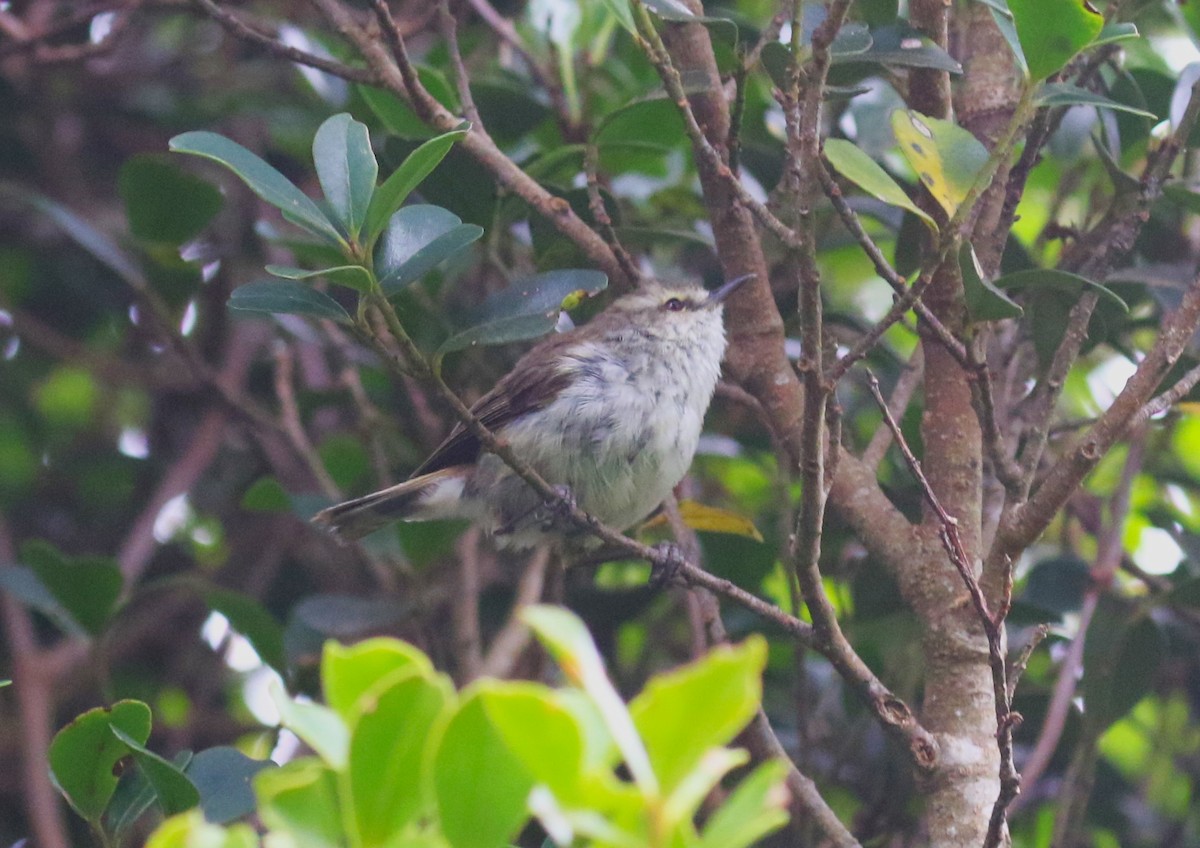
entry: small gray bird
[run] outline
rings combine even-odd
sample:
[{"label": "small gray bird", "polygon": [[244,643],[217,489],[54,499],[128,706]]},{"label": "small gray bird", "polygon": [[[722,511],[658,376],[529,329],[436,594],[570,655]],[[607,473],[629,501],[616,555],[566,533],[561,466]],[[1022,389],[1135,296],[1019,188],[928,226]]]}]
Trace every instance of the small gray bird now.
[{"label": "small gray bird", "polygon": [[[709,293],[696,286],[649,283],[620,298],[585,326],[546,339],[531,349],[497,385],[471,408],[480,421],[553,485],[566,488],[579,507],[615,529],[626,530],[652,514],[686,473],[697,448],[702,422],[715,389],[726,344],[722,317],[724,300],[748,277],[740,277]],[[502,547],[519,548],[564,541],[579,532],[496,456],[482,450],[479,442],[461,423],[406,482],[323,510],[312,519],[341,537],[358,538],[393,520],[467,519],[477,523]]]}]

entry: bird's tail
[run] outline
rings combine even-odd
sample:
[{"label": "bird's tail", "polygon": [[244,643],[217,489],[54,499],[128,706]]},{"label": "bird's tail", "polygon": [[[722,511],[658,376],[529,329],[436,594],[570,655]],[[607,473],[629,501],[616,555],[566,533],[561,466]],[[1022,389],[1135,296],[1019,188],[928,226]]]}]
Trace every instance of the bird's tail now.
[{"label": "bird's tail", "polygon": [[395,520],[427,520],[445,518],[468,517],[462,498],[467,466],[455,466],[430,473],[364,496],[332,506],[316,514],[311,521],[328,529],[336,536],[343,539],[357,539]]}]

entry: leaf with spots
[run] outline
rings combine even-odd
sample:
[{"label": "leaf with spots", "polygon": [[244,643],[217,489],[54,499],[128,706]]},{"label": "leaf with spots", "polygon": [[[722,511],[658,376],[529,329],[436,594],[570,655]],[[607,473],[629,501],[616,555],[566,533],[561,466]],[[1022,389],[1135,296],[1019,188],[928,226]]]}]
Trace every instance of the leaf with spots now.
[{"label": "leaf with spots", "polygon": [[969,131],[951,122],[926,116],[912,110],[898,110],[892,114],[892,127],[900,146],[901,151],[930,193],[951,218],[965,199],[988,158],[988,151]]}]

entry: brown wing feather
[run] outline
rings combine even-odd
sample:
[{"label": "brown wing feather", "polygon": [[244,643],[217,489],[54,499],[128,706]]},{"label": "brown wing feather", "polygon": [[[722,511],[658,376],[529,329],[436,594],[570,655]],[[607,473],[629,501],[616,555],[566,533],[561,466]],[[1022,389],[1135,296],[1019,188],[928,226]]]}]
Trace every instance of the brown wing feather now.
[{"label": "brown wing feather", "polygon": [[[571,380],[558,368],[559,358],[553,353],[575,341],[572,333],[565,333],[545,340],[530,350],[498,384],[470,408],[489,431],[495,432],[510,422],[549,404]],[[449,467],[474,463],[478,458],[481,448],[477,438],[460,423],[411,476],[416,477]]]}]

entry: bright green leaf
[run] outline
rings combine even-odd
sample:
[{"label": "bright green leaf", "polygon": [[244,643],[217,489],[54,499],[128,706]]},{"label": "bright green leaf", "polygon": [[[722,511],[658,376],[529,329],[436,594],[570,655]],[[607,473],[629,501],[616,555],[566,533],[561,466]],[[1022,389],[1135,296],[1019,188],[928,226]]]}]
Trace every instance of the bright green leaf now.
[{"label": "bright green leaf", "polygon": [[434,736],[433,731],[454,698],[450,685],[441,678],[426,676],[411,667],[387,675],[358,699],[348,755],[348,784],[359,835],[366,846],[381,845],[416,817],[425,813],[431,802],[432,776],[424,769]]},{"label": "bright green leaf", "polygon": [[410,670],[422,677],[430,678],[435,673],[432,664],[426,655],[410,644],[391,638],[373,638],[347,646],[331,640],[325,644],[321,664],[321,677],[325,699],[331,708],[347,720],[355,713],[358,700],[382,679],[402,670]]},{"label": "bright green leaf", "polygon": [[580,787],[584,777],[584,733],[575,715],[558,700],[553,692],[544,687],[522,682],[487,682],[481,684],[479,694],[485,713],[507,746],[537,782],[548,786],[560,802],[569,805],[587,803],[580,795]]},{"label": "bright green leaf", "polygon": [[349,743],[349,733],[345,723],[332,709],[316,704],[295,702],[290,698],[276,682],[270,689],[272,700],[280,712],[281,724],[307,744],[327,763],[338,771],[345,767]]},{"label": "bright green leaf", "polygon": [[143,771],[154,790],[157,801],[166,815],[173,815],[199,805],[200,797],[196,788],[180,768],[144,747],[144,744],[122,730],[115,723],[110,725],[110,730],[116,738],[127,746],[139,768]]},{"label": "bright green leaf", "polygon": [[740,783],[715,813],[710,817],[703,830],[699,848],[747,848],[784,825],[788,819],[788,793],[784,785],[788,766],[781,761],[771,761],[762,764]]},{"label": "bright green leaf", "polygon": [[377,190],[368,209],[365,231],[365,241],[370,244],[383,230],[391,216],[400,208],[409,195],[441,162],[454,144],[465,137],[471,128],[467,126],[435,137],[425,142],[405,158],[401,165],[393,172]]},{"label": "bright green leaf", "polygon": [[312,233],[336,244],[344,243],[342,235],[315,203],[272,166],[243,146],[221,135],[205,131],[194,131],[175,136],[169,143],[170,149],[176,152],[196,155],[216,161],[233,171],[256,194],[270,204],[280,209],[288,219]]},{"label": "bright green leaf", "polygon": [[371,291],[372,281],[370,270],[360,265],[344,265],[310,271],[303,269],[272,264],[264,267],[268,273],[284,279],[302,281],[317,278],[324,278],[335,284],[344,286],[359,292],[365,293]]},{"label": "bright green leaf", "polygon": [[265,825],[274,831],[293,835],[297,848],[341,848],[347,844],[338,800],[339,794],[337,777],[333,770],[312,757],[295,760],[278,768],[263,770],[253,778],[253,786],[259,801],[259,815]]},{"label": "bright green leaf", "polygon": [[1008,4],[1028,67],[1032,81],[1043,80],[1061,69],[1077,54],[1096,39],[1104,25],[1104,17],[1085,0],[1008,0]]},{"label": "bright green leaf", "polygon": [[124,203],[130,229],[134,236],[147,241],[179,245],[198,235],[220,209],[223,201],[220,191],[209,182],[186,172],[158,156],[140,154],[130,158],[122,165],[118,178],[118,191]]},{"label": "bright green leaf", "polygon": [[145,703],[133,700],[122,700],[107,708],[95,708],[80,715],[56,734],[50,745],[48,756],[52,778],[73,808],[89,822],[98,823],[119,782],[114,772],[117,762],[131,753],[129,746],[111,733],[114,726],[142,745],[150,737],[151,711]]},{"label": "bright green leaf", "polygon": [[636,34],[637,30],[633,17],[631,7],[630,0],[603,0],[604,4],[612,13],[616,19],[625,30],[631,34]]},{"label": "bright green leaf", "polygon": [[1000,320],[1019,317],[1023,314],[1023,309],[987,279],[983,273],[972,245],[963,241],[959,251],[959,261],[963,282],[966,306],[972,320],[978,322]]},{"label": "bright green leaf", "polygon": [[42,584],[81,627],[93,636],[101,632],[115,608],[123,586],[123,579],[116,563],[110,559],[98,557],[65,558],[51,544],[38,540],[31,540],[21,546],[21,558]]},{"label": "bright green leaf", "polygon": [[340,113],[325,120],[318,129],[313,139],[313,157],[318,177],[327,200],[352,238],[357,237],[366,218],[378,174],[378,165],[371,147],[369,133],[366,125],[354,120],[348,113]]},{"label": "bright green leaf", "polygon": [[146,843],[146,848],[259,848],[259,840],[253,828],[245,824],[240,824],[227,828],[207,822],[200,810],[193,810],[167,819],[155,830]]},{"label": "bright green leaf", "polygon": [[434,760],[434,776],[435,790],[443,832],[454,848],[502,848],[514,837],[527,817],[525,801],[535,781],[528,771],[510,751],[489,719],[481,694],[477,691],[467,696],[444,730]]},{"label": "bright green leaf", "polygon": [[913,202],[901,186],[878,164],[851,142],[838,139],[828,139],[824,145],[824,154],[834,169],[847,179],[881,201],[911,211],[936,234],[938,228],[936,222]]},{"label": "bright green leaf", "polygon": [[896,110],[892,116],[892,126],[902,153],[936,201],[952,217],[969,192],[988,158],[988,151],[969,131],[949,121],[932,118],[910,110]]},{"label": "bright green leaf", "polygon": [[[665,791],[669,793],[697,764],[707,750],[729,743],[754,715],[761,698],[761,677],[766,659],[766,641],[756,635],[736,647],[718,646],[699,661],[651,680],[644,689],[630,704],[630,712],[649,753],[652,766]],[[696,704],[704,704],[704,710],[696,710]]]},{"label": "bright green leaf", "polygon": [[235,289],[228,302],[229,307],[236,310],[275,314],[294,314],[328,319],[348,324],[352,323],[349,314],[335,301],[324,293],[297,283],[272,280],[262,280],[245,284]]}]

